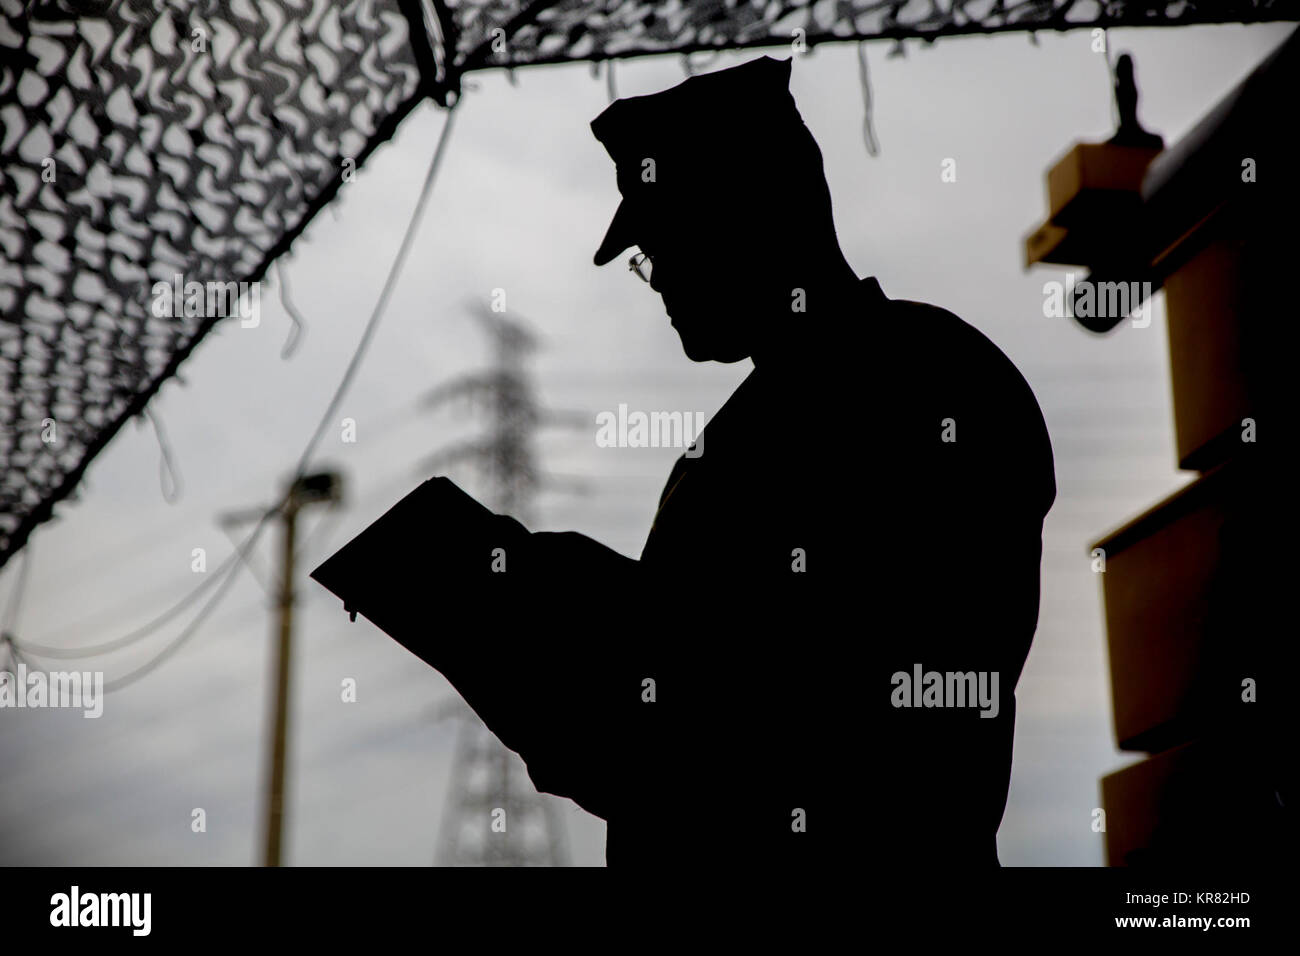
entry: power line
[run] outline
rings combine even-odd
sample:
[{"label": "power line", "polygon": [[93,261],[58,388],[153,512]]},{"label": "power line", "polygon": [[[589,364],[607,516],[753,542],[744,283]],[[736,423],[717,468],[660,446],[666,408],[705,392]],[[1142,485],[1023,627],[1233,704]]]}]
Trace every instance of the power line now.
[{"label": "power line", "polygon": [[[407,255],[442,159],[455,112],[454,107],[449,110],[412,216],[379,298],[350,361],[316,430],[298,462],[294,477],[302,477],[356,373],[381,319]],[[281,509],[287,499],[287,493],[279,503],[265,512],[243,543],[215,572],[159,617],[115,640],[80,648],[59,648],[10,640],[14,647],[39,656],[60,659],[77,659],[109,653],[126,647],[148,635],[173,618],[217,582],[221,582],[214,599],[224,594],[233,575],[229,572],[256,541],[270,517]],[[195,625],[202,622],[215,600],[209,603],[191,625],[149,665],[113,684],[122,686],[161,663],[192,634]],[[24,558],[24,575],[28,564]]]},{"label": "power line", "polygon": [[[181,631],[180,635],[155,656],[135,670],[122,677],[104,683],[104,693],[114,692],[128,686],[154,670],[169,658],[195,634],[199,627],[216,608],[236,577],[236,565],[232,563],[222,579],[216,591],[186,628]],[[262,526],[260,524],[250,536],[247,543],[251,544]]]},{"label": "power line", "polygon": [[292,321],[292,328],[281,350],[281,359],[287,359],[295,352],[299,344],[305,326],[305,322],[301,314],[294,304],[291,298],[287,280],[283,267],[282,260],[276,260],[276,270],[281,304]]},{"label": "power line", "polygon": [[[70,647],[24,641],[18,642],[23,650],[30,654],[49,659],[75,659],[88,658],[122,649],[148,636],[176,617],[212,586],[231,562],[239,559],[239,553],[232,553],[206,577],[203,582],[166,611],[122,636],[111,641],[86,646]],[[307,555],[336,529],[342,517],[341,512],[333,511],[321,518],[298,550],[300,554]],[[409,483],[404,472],[394,480],[382,484],[361,500],[365,502],[391,501],[394,494]],[[112,610],[86,616],[55,631],[69,633],[83,631],[85,622],[104,620],[106,616],[117,616]],[[232,536],[231,545],[236,548],[244,547],[246,553],[251,555],[247,540],[242,544]],[[129,600],[117,606],[117,611],[133,607],[134,600]],[[24,563],[27,559],[25,549],[21,556]],[[252,562],[244,561],[252,570]]]},{"label": "power line", "polygon": [[[181,634],[153,658],[127,675],[105,683],[104,688],[105,693],[122,689],[140,679],[157,668],[185,644],[197,631],[210,614],[214,612],[236,577],[236,561],[228,560],[224,578],[220,578],[220,572],[213,575],[212,580],[221,580],[217,590]],[[265,526],[267,519],[279,509],[273,509],[265,513],[233,558],[246,559],[246,553]],[[304,543],[304,548],[312,543],[310,539]]]},{"label": "power line", "polygon": [[148,636],[179,614],[215,583],[240,559],[242,551],[252,545],[260,524],[252,535],[218,566],[216,570],[170,608],[150,621],[116,639],[82,647],[58,647],[14,640],[19,649],[40,657],[55,659],[83,659],[110,653],[123,649]]},{"label": "power line", "polygon": [[295,472],[295,479],[303,477],[311,457],[330,425],[346,392],[349,387],[374,335],[410,249],[420,220],[442,160],[456,112],[456,103],[448,109],[438,142],[408,226],[383,288],[352,357],[318,426],[302,456]]},{"label": "power line", "polygon": [[314,453],[329,427],[345,394],[352,382],[377,329],[407,257],[442,161],[455,113],[455,104],[449,109],[432,159],[411,217],[383,288],[354,352],[318,426],[298,462],[294,476],[281,500],[272,508],[265,511],[244,543],[229,560],[229,569],[225,570],[216,591],[189,626],[153,659],[125,676],[105,684],[105,691],[117,690],[130,685],[155,669],[185,644],[224,596],[233,580],[236,561],[245,561],[245,555],[266,527],[269,518],[284,508],[298,479],[303,477]]},{"label": "power line", "polygon": [[[284,507],[291,492],[287,491],[278,503],[264,512],[244,542],[218,569],[166,612],[145,625],[111,641],[80,648],[59,648],[19,642],[6,632],[6,641],[15,657],[21,649],[45,658],[78,659],[110,653],[128,646],[148,635],[173,618],[215,583],[216,591],[186,628],[154,658],[123,677],[106,683],[105,690],[116,690],[128,686],[157,668],[189,640],[219,603],[233,581],[235,568],[260,536],[270,518]],[[295,480],[303,477],[313,455],[324,436],[369,347],[406,260],[442,160],[455,113],[454,105],[449,109],[412,215],[380,295],[354,352],[317,428],[299,460],[295,472]],[[25,579],[28,560],[25,556],[23,573]]]},{"label": "power line", "polygon": [[11,593],[9,602],[6,608],[3,622],[0,626],[0,633],[10,635],[17,626],[18,619],[27,584],[30,568],[30,547],[23,551],[22,564],[18,578]]},{"label": "power line", "polygon": [[165,501],[169,504],[175,504],[179,498],[181,490],[180,474],[170,442],[157,415],[150,406],[146,406],[142,411],[153,427],[160,450],[160,488]]},{"label": "power line", "polygon": [[25,593],[30,565],[30,546],[22,552],[22,566],[6,607],[3,620],[0,624],[0,642],[8,648],[10,660],[16,665],[22,662],[22,658],[14,640],[12,632],[16,629],[22,602]]}]

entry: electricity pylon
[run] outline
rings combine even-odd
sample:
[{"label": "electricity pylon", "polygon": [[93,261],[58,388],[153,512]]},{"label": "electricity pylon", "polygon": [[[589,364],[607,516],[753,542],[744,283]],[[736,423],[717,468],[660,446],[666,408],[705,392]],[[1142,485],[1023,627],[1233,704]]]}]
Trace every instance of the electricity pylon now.
[{"label": "electricity pylon", "polygon": [[[540,796],[529,782],[521,758],[504,747],[462,702],[442,715],[461,717],[447,804],[442,818],[435,860],[436,865],[568,866],[567,840],[553,800]],[[431,409],[461,397],[486,408],[491,415],[492,427],[484,438],[447,447],[424,462],[421,471],[426,475],[463,462],[477,465],[489,488],[488,497],[492,509],[527,523],[532,497],[544,480],[536,470],[532,444],[532,431],[544,424],[586,424],[586,418],[569,413],[547,413],[538,407],[524,360],[538,345],[526,326],[475,303],[474,314],[492,337],[496,361],[490,370],[461,377],[437,387],[424,397],[423,404]]]},{"label": "electricity pylon", "polygon": [[518,756],[504,747],[461,700],[453,700],[443,707],[438,717],[459,719],[457,745],[452,768],[448,801],[441,820],[435,863],[441,866],[568,866],[567,840],[554,800],[539,795],[526,780],[526,769]]}]

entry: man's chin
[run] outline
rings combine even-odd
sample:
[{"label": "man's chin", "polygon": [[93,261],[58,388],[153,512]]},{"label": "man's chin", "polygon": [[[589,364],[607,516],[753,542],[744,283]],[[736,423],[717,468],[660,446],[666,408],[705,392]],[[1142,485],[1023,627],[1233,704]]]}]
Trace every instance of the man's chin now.
[{"label": "man's chin", "polygon": [[748,357],[748,354],[737,349],[722,349],[717,343],[703,342],[684,334],[678,329],[684,352],[689,359],[696,362],[703,362],[714,361],[726,364],[738,362]]}]

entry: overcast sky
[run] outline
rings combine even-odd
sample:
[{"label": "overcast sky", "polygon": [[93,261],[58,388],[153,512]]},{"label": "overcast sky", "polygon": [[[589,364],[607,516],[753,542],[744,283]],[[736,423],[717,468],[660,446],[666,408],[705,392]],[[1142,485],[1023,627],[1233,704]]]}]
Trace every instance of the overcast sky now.
[{"label": "overcast sky", "polygon": [[[866,155],[855,47],[825,47],[795,61],[791,89],[824,154],[842,246],[858,274],[878,276],[887,295],[943,305],[983,331],[1021,368],[1043,407],[1055,450],[1059,497],[1046,521],[1041,622],[1019,688],[1013,780],[998,847],[1006,865],[1100,865],[1103,842],[1090,828],[1100,776],[1135,759],[1114,750],[1099,585],[1087,562],[1090,543],[1190,480],[1175,468],[1162,297],[1157,297],[1151,326],[1094,338],[1068,320],[1043,317],[1043,285],[1065,270],[1022,271],[1022,239],[1045,215],[1044,171],[1076,140],[1105,140],[1113,129],[1107,68],[1085,32],[908,43],[906,57],[887,59],[890,43],[869,46],[878,158]],[[541,432],[537,450],[547,471],[588,479],[588,491],[550,490],[537,501],[537,529],[577,529],[636,557],[675,450],[597,448],[595,413],[618,408],[714,413],[751,367],[689,363],[654,294],[618,262],[600,270],[590,260],[618,199],[612,165],[587,124],[609,101],[605,82],[578,65],[471,77],[443,168],[388,314],[339,416],[357,421],[356,443],[331,430],[316,461],[346,473],[348,506],[334,518],[304,516],[304,574],[427,477],[417,463],[445,443],[474,434],[485,420],[465,411],[421,412],[415,400],[433,385],[487,364],[491,352],[465,305],[504,288],[510,315],[529,320],[544,342],[532,366],[542,401],[591,414],[592,427]],[[191,549],[206,548],[210,572],[233,550],[216,517],[270,502],[307,442],[355,346],[396,250],[445,116],[430,103],[410,117],[283,260],[307,334],[290,361],[278,358],[290,323],[268,282],[258,328],[220,325],[153,403],[174,445],[183,483],[181,501],[168,506],[159,491],[159,449],[149,429],[127,427],[90,467],[80,502],[63,504],[27,547],[30,575],[17,633],[27,641],[72,646],[108,640],[156,616],[195,585]],[[67,711],[0,711],[0,864],[248,864],[259,860],[272,624],[270,601],[253,575],[242,573],[218,612],[186,647],[146,679],[110,697],[98,721]],[[433,720],[432,708],[455,695],[440,676],[303,577],[300,586],[286,858],[292,864],[430,864],[454,746],[454,722]],[[1111,50],[1135,53],[1143,123],[1173,142],[1290,32],[1267,25],[1112,31]],[[661,56],[615,67],[620,95],[654,92],[683,79],[681,59]],[[559,800],[575,863],[603,864],[604,823]],[[180,631],[175,624],[134,648],[96,663],[112,679],[150,658]],[[877,771],[866,726],[861,747],[843,756],[869,778]],[[0,571],[0,608],[12,597],[20,560]],[[724,68],[761,54],[724,55],[702,69]],[[340,701],[340,681],[357,680],[358,702]],[[273,567],[273,540],[264,538],[255,563]],[[207,833],[190,831],[193,808],[206,810]],[[956,159],[956,183],[939,178],[946,158]]]}]

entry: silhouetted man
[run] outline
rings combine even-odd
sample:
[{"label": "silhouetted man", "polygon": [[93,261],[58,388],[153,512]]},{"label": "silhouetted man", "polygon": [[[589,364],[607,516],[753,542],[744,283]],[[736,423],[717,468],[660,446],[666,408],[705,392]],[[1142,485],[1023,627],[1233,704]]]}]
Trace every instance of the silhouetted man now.
[{"label": "silhouetted man", "polygon": [[[617,100],[591,124],[615,162],[622,201],[595,258],[602,265],[635,245],[632,264],[660,295],[689,359],[754,363],[754,369],[668,476],[640,561],[629,560],[578,534],[531,534],[509,518],[483,517],[466,540],[496,542],[517,561],[508,574],[460,588],[479,595],[476,638],[420,641],[421,614],[353,604],[443,672],[504,743],[522,756],[538,789],[569,797],[607,820],[607,861],[612,865],[858,864],[874,868],[997,864],[995,838],[1008,791],[1016,685],[1037,623],[1042,521],[1056,494],[1050,444],[1036,400],[1010,361],[978,331],[941,308],[887,299],[874,279],[858,279],[838,246],[821,156],[788,91],[790,63],[764,57],[732,69],[694,77],[661,94]],[[478,646],[500,640],[495,656]]]}]

